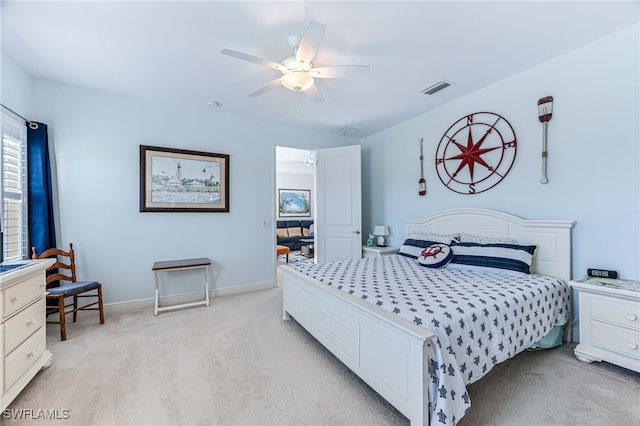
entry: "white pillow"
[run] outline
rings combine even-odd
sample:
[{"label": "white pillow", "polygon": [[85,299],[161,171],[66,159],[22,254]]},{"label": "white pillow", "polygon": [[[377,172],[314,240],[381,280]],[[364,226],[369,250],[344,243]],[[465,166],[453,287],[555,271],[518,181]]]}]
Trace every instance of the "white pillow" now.
[{"label": "white pillow", "polygon": [[494,237],[477,235],[461,232],[459,240],[461,242],[470,242],[482,244],[511,244],[516,245],[519,243],[515,239],[507,237]]},{"label": "white pillow", "polygon": [[460,237],[460,233],[448,233],[444,234],[436,233],[428,233],[418,233],[410,234],[406,239],[419,239],[426,240],[441,239],[444,241],[451,240],[455,240],[459,241]]}]

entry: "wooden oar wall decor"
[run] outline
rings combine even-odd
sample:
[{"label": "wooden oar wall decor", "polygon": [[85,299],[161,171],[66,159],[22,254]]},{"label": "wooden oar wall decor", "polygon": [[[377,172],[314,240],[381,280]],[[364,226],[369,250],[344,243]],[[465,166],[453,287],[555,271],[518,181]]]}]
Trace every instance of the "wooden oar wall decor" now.
[{"label": "wooden oar wall decor", "polygon": [[538,100],[538,107],[539,119],[543,126],[542,153],[542,176],[540,182],[542,184],[548,183],[548,180],[546,174],[547,146],[547,129],[548,123],[552,116],[553,96],[548,96]]},{"label": "wooden oar wall decor", "polygon": [[426,195],[426,182],[424,177],[423,166],[423,138],[420,138],[420,168],[419,189],[419,195],[422,196]]}]

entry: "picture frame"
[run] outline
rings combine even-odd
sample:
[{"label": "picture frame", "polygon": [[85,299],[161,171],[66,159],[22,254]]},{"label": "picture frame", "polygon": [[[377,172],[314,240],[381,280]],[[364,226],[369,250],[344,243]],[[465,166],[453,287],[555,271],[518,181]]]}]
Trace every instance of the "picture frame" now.
[{"label": "picture frame", "polygon": [[310,190],[298,189],[278,189],[278,213],[279,217],[311,217],[311,207]]},{"label": "picture frame", "polygon": [[229,212],[229,155],[180,149],[144,145],[140,145],[140,212]]}]

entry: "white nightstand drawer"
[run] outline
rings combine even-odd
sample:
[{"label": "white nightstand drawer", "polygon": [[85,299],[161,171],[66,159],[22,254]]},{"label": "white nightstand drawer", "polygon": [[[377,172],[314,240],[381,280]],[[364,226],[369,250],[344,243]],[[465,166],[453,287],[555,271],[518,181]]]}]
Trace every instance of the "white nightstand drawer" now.
[{"label": "white nightstand drawer", "polygon": [[386,247],[374,246],[363,246],[362,250],[362,254],[363,258],[368,258],[388,255],[392,255],[397,253],[399,249],[396,247],[392,247],[384,246]]},{"label": "white nightstand drawer", "polygon": [[8,354],[17,346],[43,325],[45,321],[44,315],[45,309],[45,300],[41,299],[33,305],[27,308],[9,320],[4,325],[4,355]]},{"label": "white nightstand drawer", "polygon": [[592,334],[592,345],[600,347],[618,352],[640,359],[640,334],[630,331],[625,331],[618,329],[608,327],[594,323],[591,328]]},{"label": "white nightstand drawer", "polygon": [[622,300],[601,296],[593,295],[591,299],[591,311],[593,319],[605,321],[631,328],[636,330],[640,330],[640,305]]},{"label": "white nightstand drawer", "polygon": [[4,391],[6,391],[16,382],[29,367],[34,364],[45,351],[46,337],[45,328],[41,327],[37,332],[21,345],[9,356],[5,360],[5,376]]},{"label": "white nightstand drawer", "polygon": [[31,277],[19,284],[8,288],[4,291],[3,310],[4,312],[3,319],[8,317],[40,296],[44,295],[45,290],[45,286],[42,275],[38,274]]}]

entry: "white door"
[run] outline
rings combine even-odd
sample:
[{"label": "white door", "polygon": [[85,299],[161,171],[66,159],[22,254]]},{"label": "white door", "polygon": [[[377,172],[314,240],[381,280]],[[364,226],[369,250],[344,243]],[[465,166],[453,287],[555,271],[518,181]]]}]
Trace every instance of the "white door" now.
[{"label": "white door", "polygon": [[359,145],[341,147],[316,150],[316,188],[317,194],[314,232],[316,240],[315,256],[318,263],[341,260],[361,258],[362,254],[361,215],[361,151]]}]

